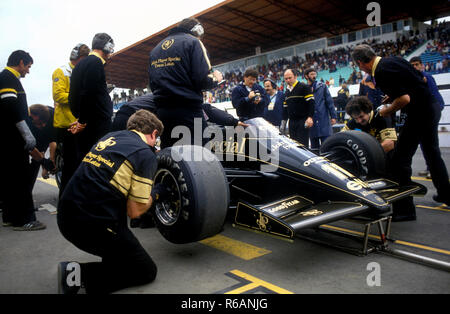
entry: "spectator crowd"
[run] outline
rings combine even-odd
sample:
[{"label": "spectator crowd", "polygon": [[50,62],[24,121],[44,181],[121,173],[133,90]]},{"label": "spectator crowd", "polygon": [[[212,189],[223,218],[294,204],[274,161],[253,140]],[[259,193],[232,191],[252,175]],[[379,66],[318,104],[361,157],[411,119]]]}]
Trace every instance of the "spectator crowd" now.
[{"label": "spectator crowd", "polygon": [[[294,56],[271,61],[269,64],[259,65],[255,67],[259,74],[258,81],[262,83],[266,79],[268,78],[276,82],[280,91],[285,91],[286,87],[283,77],[284,71],[289,68],[297,70],[299,79],[303,79],[303,74],[306,69],[313,68],[319,73],[323,71],[335,72],[344,67],[349,67],[353,70],[348,77],[339,76],[339,79],[335,82],[331,76],[329,80],[318,79],[328,86],[340,86],[344,83],[348,85],[359,84],[363,79],[363,75],[360,70],[352,61],[351,56],[352,46],[347,46],[332,50],[325,50],[306,53],[304,57],[298,56]],[[428,40],[434,41],[426,47],[428,52],[437,52],[442,55],[442,60],[434,63],[425,64],[425,71],[433,73],[443,73],[448,71],[448,60],[449,56],[448,45],[448,35],[449,31],[448,23],[444,22],[430,28],[423,34],[411,32],[409,37],[404,35],[395,41],[391,41],[379,42],[376,38],[362,42],[370,45],[378,55],[382,57],[393,56],[406,57]],[[231,92],[243,79],[243,72],[239,70],[224,73],[224,77],[225,81],[208,95],[205,100],[211,103],[229,101],[231,100]]]}]

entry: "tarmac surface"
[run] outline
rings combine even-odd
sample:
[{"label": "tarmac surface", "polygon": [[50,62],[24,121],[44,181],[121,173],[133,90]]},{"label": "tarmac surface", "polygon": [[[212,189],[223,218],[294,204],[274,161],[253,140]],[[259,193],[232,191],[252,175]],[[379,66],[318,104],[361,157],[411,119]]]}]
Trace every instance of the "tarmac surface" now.
[{"label": "tarmac surface", "polygon": [[[223,232],[217,236],[197,243],[178,245],[166,241],[156,229],[132,229],[158,267],[158,275],[153,283],[120,291],[124,294],[260,294],[270,293],[289,294],[394,294],[450,294],[450,272],[376,252],[360,256],[300,238],[290,242],[236,228],[228,221]],[[62,261],[76,261],[80,262],[97,261],[98,257],[82,252],[62,237],[56,223],[56,212],[58,189],[52,180],[38,180],[33,191],[38,219],[47,225],[47,229],[33,232],[19,232],[0,225],[0,294],[57,294],[57,264]],[[425,197],[415,199],[417,207],[417,221],[391,223],[391,227],[389,247],[403,250],[445,262],[450,264],[450,208],[434,202],[431,196],[436,192],[431,181],[417,175],[426,165],[419,149],[413,160],[413,179],[427,186],[428,192]],[[322,232],[310,232],[312,237],[343,246],[362,248],[362,240],[356,241]],[[363,225],[348,222],[337,222],[323,228],[344,231],[348,234],[358,234],[363,231]],[[442,148],[442,153],[448,169],[450,164],[450,148]],[[371,237],[377,235],[377,225],[371,228]]]}]

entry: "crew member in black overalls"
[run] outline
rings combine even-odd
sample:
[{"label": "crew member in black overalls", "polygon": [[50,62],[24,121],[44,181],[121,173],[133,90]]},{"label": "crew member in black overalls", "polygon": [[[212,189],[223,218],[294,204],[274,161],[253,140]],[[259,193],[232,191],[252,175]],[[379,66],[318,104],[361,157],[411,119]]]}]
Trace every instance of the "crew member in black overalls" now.
[{"label": "crew member in black overalls", "polygon": [[[392,167],[391,171],[395,180],[402,185],[411,184],[412,167],[412,159],[420,142],[422,143],[425,161],[431,173],[433,183],[437,190],[437,195],[432,196],[435,201],[450,204],[450,184],[447,170],[439,149],[438,132],[438,125],[441,114],[439,106],[433,99],[428,87],[420,73],[405,59],[397,57],[389,57],[383,58],[376,56],[369,45],[359,45],[354,49],[352,56],[356,64],[365,72],[371,73],[377,87],[390,98],[391,105],[380,110],[379,115],[387,116],[403,108],[407,115],[405,123],[400,133],[392,161]],[[415,207],[411,196],[393,205],[394,214],[393,219],[397,221],[416,220]]]},{"label": "crew member in black overalls", "polygon": [[[212,72],[210,61],[203,43],[198,39],[204,34],[204,29],[198,20],[194,18],[189,18],[182,21],[173,29],[169,32],[169,36],[162,40],[150,53],[149,70],[149,81],[157,107],[157,115],[163,123],[166,130],[161,138],[161,148],[180,143],[203,145],[203,131],[207,126],[202,109],[203,99],[203,91],[215,87],[223,78],[221,73],[217,71]],[[179,138],[172,138],[171,133],[176,126],[186,126],[190,132],[190,136],[183,135],[183,140],[179,142]],[[195,121],[197,121],[197,136],[194,136],[194,129]]]},{"label": "crew member in black overalls", "polygon": [[[157,168],[157,162],[154,147],[157,136],[163,132],[163,124],[153,114],[145,110],[138,110],[128,121],[127,130],[107,133],[87,154],[69,182],[62,195],[58,207],[57,222],[62,235],[81,250],[101,257],[103,261],[89,263],[63,262],[59,264],[59,293],[76,293],[83,285],[87,293],[108,293],[129,287],[149,283],[156,277],[157,269],[154,262],[127,226],[127,217],[137,218],[149,209],[153,201],[163,195],[158,185],[153,186],[153,178]],[[67,280],[77,275],[71,268],[73,264],[79,265],[78,280]]]},{"label": "crew member in black overalls", "polygon": [[32,194],[29,183],[29,177],[30,165],[29,158],[35,150],[36,140],[26,122],[28,115],[28,109],[25,91],[19,79],[24,77],[28,74],[33,62],[32,58],[26,51],[18,50],[9,55],[7,66],[0,74],[0,140],[4,148],[0,155],[0,163],[2,167],[2,176],[7,184],[2,184],[3,218],[3,226],[10,227],[17,231],[29,231],[46,229],[46,225],[36,220]]},{"label": "crew member in black overalls", "polygon": [[[107,88],[106,79],[104,68],[106,62],[114,51],[114,41],[107,33],[99,33],[94,36],[92,44],[92,52],[78,63],[73,70],[70,83],[69,102],[72,113],[78,120],[71,125],[70,130],[75,136],[77,151],[78,165],[91,148],[102,136],[111,131],[113,109],[113,105]],[[73,166],[71,170],[77,169]],[[72,174],[68,174],[68,179]]]}]

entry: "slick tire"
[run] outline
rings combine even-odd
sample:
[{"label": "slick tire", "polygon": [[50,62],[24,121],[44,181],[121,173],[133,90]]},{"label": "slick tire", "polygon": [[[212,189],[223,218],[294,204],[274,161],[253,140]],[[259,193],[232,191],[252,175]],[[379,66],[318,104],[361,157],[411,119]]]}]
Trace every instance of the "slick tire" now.
[{"label": "slick tire", "polygon": [[185,145],[165,148],[157,154],[158,167],[153,184],[162,183],[171,191],[171,196],[167,199],[160,202],[156,201],[152,210],[157,228],[168,241],[178,244],[194,242],[210,237],[222,231],[229,204],[229,191],[228,182],[222,166],[217,157],[208,150],[200,146]]},{"label": "slick tire", "polygon": [[322,145],[320,151],[320,155],[326,157],[331,161],[337,164],[359,178],[365,180],[383,176],[386,174],[386,159],[385,152],[376,138],[367,133],[361,131],[351,130],[352,131],[340,132],[335,134],[326,139]]}]

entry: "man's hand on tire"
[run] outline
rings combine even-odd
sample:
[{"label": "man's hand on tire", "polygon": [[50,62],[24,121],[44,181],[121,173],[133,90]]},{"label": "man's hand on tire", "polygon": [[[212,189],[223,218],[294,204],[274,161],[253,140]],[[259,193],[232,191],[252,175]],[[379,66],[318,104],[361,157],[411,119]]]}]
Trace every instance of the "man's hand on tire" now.
[{"label": "man's hand on tire", "polygon": [[171,192],[164,184],[158,183],[154,185],[151,192],[151,196],[154,202],[155,201],[161,201],[166,200],[170,197],[172,193]]}]

